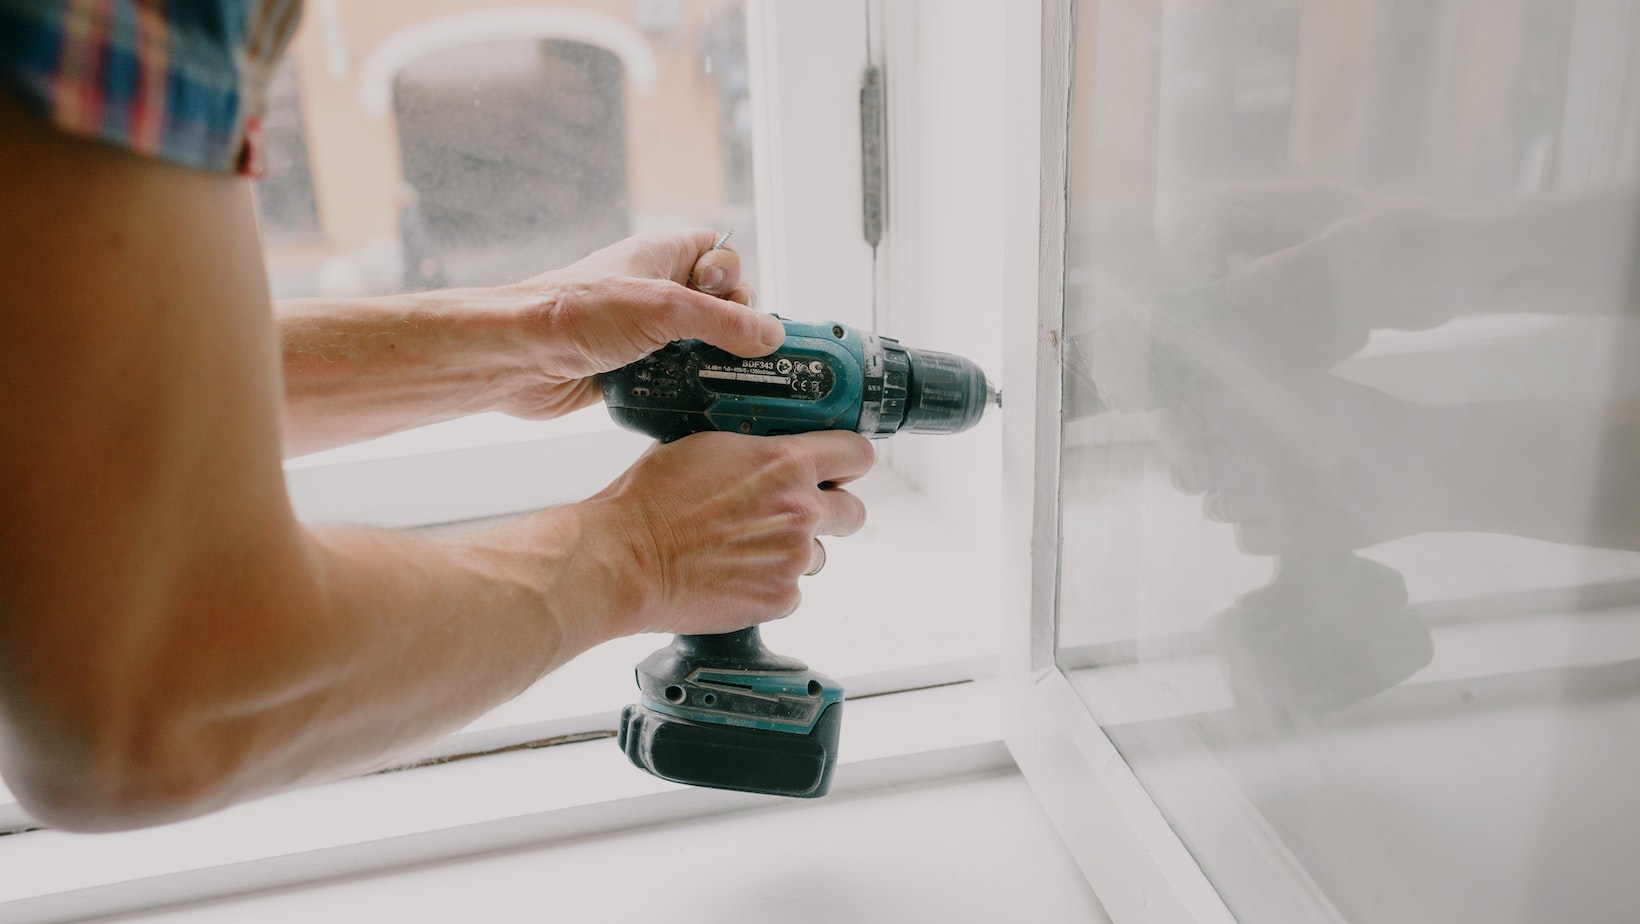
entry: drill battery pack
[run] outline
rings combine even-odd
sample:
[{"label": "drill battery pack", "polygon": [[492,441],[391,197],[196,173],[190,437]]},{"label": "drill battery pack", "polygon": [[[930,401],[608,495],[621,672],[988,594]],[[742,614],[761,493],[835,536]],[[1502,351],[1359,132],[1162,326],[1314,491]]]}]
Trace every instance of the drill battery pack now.
[{"label": "drill battery pack", "polygon": [[653,653],[635,668],[641,701],[624,709],[618,738],[622,750],[637,767],[662,778],[691,785],[806,798],[826,795],[837,761],[844,693],[840,685],[798,659],[773,653],[764,646],[757,627],[719,635],[675,636],[672,644]]},{"label": "drill battery pack", "polygon": [[843,703],[829,704],[807,734],[769,731],[687,720],[659,713],[640,705],[629,705],[623,710],[618,744],[635,765],[663,779],[691,785],[803,798],[817,798],[828,793],[836,765]]}]

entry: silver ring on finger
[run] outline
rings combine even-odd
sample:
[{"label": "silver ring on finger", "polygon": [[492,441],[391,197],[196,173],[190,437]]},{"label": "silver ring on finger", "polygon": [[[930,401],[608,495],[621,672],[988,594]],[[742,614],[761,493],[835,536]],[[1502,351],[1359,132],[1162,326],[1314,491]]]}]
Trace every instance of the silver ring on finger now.
[{"label": "silver ring on finger", "polygon": [[827,556],[825,548],[823,544],[817,536],[813,539],[818,555],[818,561],[812,564],[811,568],[803,573],[806,576],[812,576],[818,574],[824,567],[827,561]]}]

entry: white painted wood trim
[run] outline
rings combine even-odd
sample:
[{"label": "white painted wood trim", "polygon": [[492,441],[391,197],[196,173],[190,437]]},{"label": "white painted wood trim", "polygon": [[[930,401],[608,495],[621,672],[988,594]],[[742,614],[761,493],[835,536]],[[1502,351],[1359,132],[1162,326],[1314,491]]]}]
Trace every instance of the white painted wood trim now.
[{"label": "white painted wood trim", "polygon": [[753,184],[761,278],[759,285],[759,304],[765,311],[787,303],[785,261],[786,252],[784,182],[786,172],[778,168],[785,149],[779,95],[776,89],[781,61],[768,47],[779,35],[779,18],[772,5],[764,0],[753,0],[746,5],[746,22],[749,78],[748,103],[752,118]]},{"label": "white painted wood trim", "polygon": [[[1044,307],[1042,292],[1044,174],[1042,86],[1044,20],[1048,2],[1022,5],[1013,14],[1004,37],[1007,73],[1008,116],[1002,130],[1011,141],[1006,158],[1008,182],[1002,239],[1008,303],[1033,309],[1015,313],[1006,328],[1004,459],[1008,541],[1007,573],[1010,629],[1004,654],[1003,675],[1011,698],[1007,712],[1010,742],[1027,727],[1029,691],[1036,664],[1052,662],[1052,637],[1038,638],[1041,628],[1033,598],[1038,588],[1052,583],[1038,580],[1036,570],[1058,560],[1056,542],[1051,531],[1044,546],[1037,532],[1048,486],[1038,481],[1056,476],[1039,468],[1039,433],[1050,439],[1057,431],[1057,385],[1053,380],[1053,363],[1041,363],[1046,341],[1057,335],[1054,318],[1061,306]],[[1045,397],[1052,402],[1045,426],[1039,408]]]},{"label": "white painted wood trim", "polygon": [[1055,664],[1059,536],[1058,515],[1061,373],[1060,340],[1063,328],[1066,168],[1074,6],[1072,0],[1047,0],[1012,15],[1006,39],[1009,116],[1009,189],[1004,250],[1011,304],[1035,304],[1038,310],[1009,325],[1007,379],[1012,384],[1005,432],[1004,475],[1010,491],[1010,597],[1017,607],[1012,640],[1004,661],[1006,743],[1078,864],[1116,924],[1226,924],[1235,918]]},{"label": "white painted wood trim", "polygon": [[[609,737],[592,741],[479,758],[437,767],[346,781],[292,792],[188,823],[122,835],[90,837],[43,832],[0,839],[0,920],[15,924],[76,921],[331,879],[783,804],[786,799],[687,787],[658,780],[632,768]],[[851,701],[833,793],[841,794],[1006,768],[1012,763],[1001,737],[996,684],[981,682]],[[187,856],[153,859],[114,840],[150,843],[150,853],[185,852]]]},{"label": "white painted wood trim", "polygon": [[747,7],[750,97],[753,119],[754,186],[763,277],[759,308],[793,318],[838,321],[870,329],[873,286],[872,254],[861,233],[861,189],[858,90],[866,63],[866,5],[823,0],[752,0]]},{"label": "white painted wood trim", "polygon": [[1011,752],[1049,814],[1072,855],[1116,924],[1235,924],[1233,916],[1130,768],[1088,713],[1078,693],[1058,670],[1043,671],[1027,693],[1023,721],[1011,714],[1007,740]]},{"label": "white painted wood trim", "polygon": [[562,420],[542,423],[510,419],[456,421],[285,462],[286,485],[296,514],[308,524],[337,523],[406,528],[499,516],[582,500],[604,487],[651,443],[647,437],[618,428],[599,405]]}]

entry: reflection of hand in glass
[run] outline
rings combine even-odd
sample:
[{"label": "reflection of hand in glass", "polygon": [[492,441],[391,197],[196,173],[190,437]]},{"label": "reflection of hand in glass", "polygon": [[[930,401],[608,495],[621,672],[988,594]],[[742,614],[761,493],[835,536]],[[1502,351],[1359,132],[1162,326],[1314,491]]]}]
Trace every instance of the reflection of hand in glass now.
[{"label": "reflection of hand in glass", "polygon": [[1563,543],[1640,551],[1640,408],[1633,403],[1555,400],[1474,403],[1440,409],[1436,426],[1448,436],[1437,465],[1444,470],[1453,494],[1446,528],[1510,534]]},{"label": "reflection of hand in glass", "polygon": [[1239,712],[1255,721],[1279,727],[1318,717],[1386,691],[1429,663],[1433,650],[1430,634],[1414,610],[1408,610],[1406,585],[1399,572],[1353,554],[1314,556],[1296,555],[1279,557],[1270,584],[1245,594],[1213,620],[1213,632]]},{"label": "reflection of hand in glass", "polygon": [[[1219,255],[1228,272],[1201,284],[1158,293],[1155,310],[1157,324],[1278,371],[1327,370],[1361,350],[1373,328],[1426,329],[1440,325],[1476,296],[1464,290],[1480,282],[1456,254],[1473,243],[1468,225],[1450,219],[1428,204],[1396,199],[1376,203],[1339,192],[1327,200],[1328,210],[1315,205],[1316,196],[1240,199],[1303,209],[1298,215],[1253,211],[1253,205],[1238,205],[1208,236],[1225,251]],[[1321,225],[1347,205],[1356,212],[1344,221]]]},{"label": "reflection of hand in glass", "polygon": [[1635,229],[1636,191],[1627,187],[1477,202],[1445,201],[1375,194],[1321,181],[1293,181],[1227,190],[1214,195],[1205,221],[1178,245],[1181,264],[1215,269],[1206,275],[1227,283],[1225,296],[1250,306],[1282,305],[1290,297],[1312,297],[1326,289],[1325,307],[1365,319],[1369,328],[1427,329],[1461,313],[1531,312],[1593,314],[1623,313],[1628,307],[1622,296]]},{"label": "reflection of hand in glass", "polygon": [[1220,192],[1196,210],[1206,217],[1171,236],[1163,279],[1175,280],[1153,287],[1157,327],[1245,357],[1275,370],[1326,370],[1359,350],[1371,330],[1436,328],[1458,315],[1510,312],[1615,315],[1634,311],[1626,290],[1636,214],[1635,191],[1626,188],[1475,203],[1380,196],[1323,182],[1305,181],[1254,186]]},{"label": "reflection of hand in glass", "polygon": [[1160,438],[1171,464],[1175,484],[1188,494],[1204,494],[1203,510],[1211,519],[1235,525],[1237,544],[1249,554],[1346,552],[1438,527],[1451,486],[1429,455],[1442,444],[1432,441],[1432,410],[1332,376],[1319,375],[1286,381],[1258,380],[1204,394],[1165,415]]},{"label": "reflection of hand in glass", "polygon": [[[1187,205],[1153,221],[1136,212],[1122,212],[1082,231],[1097,262],[1092,273],[1073,273],[1073,292],[1084,299],[1116,294],[1123,312],[1139,311],[1153,352],[1166,361],[1171,353],[1188,365],[1207,355],[1230,355],[1275,372],[1324,371],[1359,352],[1375,327],[1430,328],[1450,319],[1456,306],[1467,303],[1462,286],[1478,274],[1473,261],[1458,258],[1480,247],[1472,223],[1452,218],[1431,202],[1375,195],[1337,183],[1305,180],[1256,185],[1217,191],[1206,201]],[[1097,314],[1109,313],[1099,305],[1086,305]],[[1074,289],[1092,283],[1096,290]]]},{"label": "reflection of hand in glass", "polygon": [[1322,235],[1329,228],[1384,207],[1384,199],[1359,188],[1332,181],[1305,178],[1242,185],[1209,192],[1205,202],[1185,206],[1189,213],[1205,216],[1180,231],[1169,244],[1174,275],[1199,279],[1226,275],[1248,261],[1299,245]]},{"label": "reflection of hand in glass", "polygon": [[1206,516],[1234,526],[1238,545],[1249,554],[1345,552],[1425,531],[1497,532],[1559,542],[1640,550],[1640,415],[1623,406],[1567,401],[1513,401],[1434,406],[1411,403],[1329,375],[1252,383],[1205,393],[1166,414],[1159,435],[1179,489],[1202,496]]}]

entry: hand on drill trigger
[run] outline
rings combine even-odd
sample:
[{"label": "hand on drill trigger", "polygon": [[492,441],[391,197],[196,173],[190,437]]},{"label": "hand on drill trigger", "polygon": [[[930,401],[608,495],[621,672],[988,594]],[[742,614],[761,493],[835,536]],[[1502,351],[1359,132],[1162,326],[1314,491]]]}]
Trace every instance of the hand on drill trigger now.
[{"label": "hand on drill trigger", "polygon": [[1436,200],[1372,193],[1335,184],[1308,181],[1251,186],[1217,193],[1203,210],[1207,216],[1178,246],[1174,272],[1186,284],[1218,276],[1225,300],[1242,307],[1257,325],[1261,308],[1297,306],[1325,310],[1337,318],[1336,328],[1426,330],[1463,315],[1523,312],[1564,315],[1633,315],[1634,307],[1628,284],[1637,191],[1632,184],[1599,186],[1545,195],[1521,195],[1485,201]]},{"label": "hand on drill trigger", "polygon": [[798,580],[817,563],[816,536],[848,536],[863,527],[866,514],[862,501],[841,487],[867,473],[875,460],[871,441],[851,431],[822,431],[770,437],[716,432],[699,433],[669,444],[656,444],[626,472],[587,504],[610,518],[603,533],[620,541],[619,553],[634,563],[633,604],[618,634],[645,632],[700,634],[728,632],[791,614],[801,601]]},{"label": "hand on drill trigger", "polygon": [[641,234],[611,245],[561,270],[545,273],[505,289],[529,305],[525,317],[534,334],[535,349],[525,382],[501,408],[515,416],[545,419],[597,403],[601,393],[593,375],[626,366],[676,339],[697,338],[741,356],[759,356],[774,351],[785,337],[778,319],[754,311],[755,292],[741,281],[740,255],[728,248],[712,249],[718,237],[711,229],[698,228],[674,234]]}]

